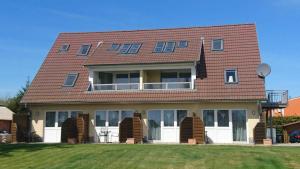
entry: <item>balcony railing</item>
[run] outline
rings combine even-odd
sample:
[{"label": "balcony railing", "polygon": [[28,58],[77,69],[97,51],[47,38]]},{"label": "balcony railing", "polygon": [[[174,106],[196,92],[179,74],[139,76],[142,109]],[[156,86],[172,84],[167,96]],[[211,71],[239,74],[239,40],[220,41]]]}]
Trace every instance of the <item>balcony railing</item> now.
[{"label": "balcony railing", "polygon": [[263,107],[282,108],[286,107],[288,103],[288,91],[286,90],[267,90],[266,93],[266,102],[263,103]]},{"label": "balcony railing", "polygon": [[93,87],[94,91],[98,91],[98,90],[102,91],[106,91],[117,90],[115,91],[122,90],[138,90],[139,88],[139,83],[116,83],[112,84],[94,84]]},{"label": "balcony railing", "polygon": [[[192,89],[192,87],[191,82],[164,82],[160,83],[144,83],[143,86],[144,87],[143,90],[165,90],[184,89]],[[111,91],[130,90],[140,90],[140,83],[114,83],[112,84],[93,84],[93,91]]]},{"label": "balcony railing", "polygon": [[191,82],[162,82],[160,83],[144,83],[144,90],[162,90],[179,89],[191,89]]}]

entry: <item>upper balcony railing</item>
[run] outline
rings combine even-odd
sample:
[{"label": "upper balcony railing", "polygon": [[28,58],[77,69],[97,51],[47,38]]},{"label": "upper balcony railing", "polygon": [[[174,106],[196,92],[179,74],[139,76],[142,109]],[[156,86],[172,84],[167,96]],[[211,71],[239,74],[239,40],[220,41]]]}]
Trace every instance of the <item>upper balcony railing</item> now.
[{"label": "upper balcony railing", "polygon": [[191,82],[162,82],[160,83],[144,83],[144,90],[164,90],[181,89],[192,89]]},{"label": "upper balcony railing", "polygon": [[286,90],[267,90],[266,93],[266,98],[267,100],[261,105],[265,108],[285,108],[287,106],[288,102],[288,91]]},{"label": "upper balcony railing", "polygon": [[112,84],[94,84],[93,87],[94,91],[112,91],[116,90],[114,91],[125,90],[139,90],[139,83],[116,83]]},{"label": "upper balcony railing", "polygon": [[171,90],[180,89],[192,89],[192,83],[190,82],[161,82],[159,83],[143,83],[143,89],[140,88],[141,84],[139,83],[122,83],[104,84],[93,84],[93,91],[112,91],[131,90]]}]

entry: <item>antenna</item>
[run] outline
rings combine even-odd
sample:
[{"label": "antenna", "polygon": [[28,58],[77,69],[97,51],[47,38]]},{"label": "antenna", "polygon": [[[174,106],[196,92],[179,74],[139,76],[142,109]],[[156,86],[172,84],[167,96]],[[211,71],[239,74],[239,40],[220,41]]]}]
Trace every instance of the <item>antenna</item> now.
[{"label": "antenna", "polygon": [[256,72],[259,77],[264,78],[270,74],[271,73],[271,69],[269,65],[265,63],[261,63],[263,64],[260,64],[257,68]]}]

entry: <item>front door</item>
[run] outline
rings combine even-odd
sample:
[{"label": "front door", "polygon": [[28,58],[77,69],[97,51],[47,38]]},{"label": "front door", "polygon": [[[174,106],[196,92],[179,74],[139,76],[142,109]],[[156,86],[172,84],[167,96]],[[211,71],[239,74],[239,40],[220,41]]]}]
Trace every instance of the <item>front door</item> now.
[{"label": "front door", "polygon": [[246,142],[247,140],[246,123],[246,111],[244,110],[232,110],[232,123],[233,137],[233,141],[236,142]]},{"label": "front door", "polygon": [[151,140],[161,140],[161,111],[159,110],[152,110],[148,112],[148,139]]}]

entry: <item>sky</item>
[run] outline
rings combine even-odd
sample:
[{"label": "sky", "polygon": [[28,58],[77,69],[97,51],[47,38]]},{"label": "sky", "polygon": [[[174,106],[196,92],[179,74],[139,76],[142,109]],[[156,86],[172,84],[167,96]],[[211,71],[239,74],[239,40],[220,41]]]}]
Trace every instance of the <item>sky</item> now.
[{"label": "sky", "polygon": [[284,89],[289,90],[290,97],[295,97],[300,96],[300,41],[300,0],[246,0],[242,1],[238,0],[234,1],[214,0],[210,1],[190,0],[179,1],[173,0],[153,0],[149,1],[133,0],[120,1],[72,0],[17,0],[2,0],[0,8],[0,98],[5,98],[14,96],[19,89],[24,86],[28,77],[31,81],[39,69],[52,45],[60,32],[76,32],[99,31],[128,30],[183,27],[196,26],[203,26],[246,23],[255,23],[257,28],[260,52],[262,61],[269,64],[272,70],[271,74],[266,78],[266,89]]}]

